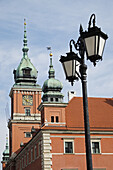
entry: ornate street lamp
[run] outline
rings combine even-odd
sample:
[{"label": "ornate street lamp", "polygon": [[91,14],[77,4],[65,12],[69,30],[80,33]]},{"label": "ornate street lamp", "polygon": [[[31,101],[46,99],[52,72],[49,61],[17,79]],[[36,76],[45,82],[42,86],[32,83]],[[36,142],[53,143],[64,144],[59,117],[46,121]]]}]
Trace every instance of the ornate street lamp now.
[{"label": "ornate street lamp", "polygon": [[77,61],[78,55],[71,51],[68,53],[67,52],[67,57],[62,56],[60,60],[62,63],[64,70],[67,81],[68,79],[70,83],[71,81],[72,86],[74,81],[74,80],[78,80],[78,76],[76,70],[78,70],[79,62]]},{"label": "ornate street lamp", "polygon": [[[93,170],[92,167],[92,157],[91,153],[90,134],[89,116],[88,109],[87,88],[87,80],[86,82],[87,73],[86,75],[87,66],[85,63],[85,59],[84,55],[86,51],[87,59],[89,59],[93,63],[95,67],[97,62],[100,60],[102,60],[102,57],[105,45],[106,40],[108,37],[106,34],[101,31],[101,29],[96,26],[95,25],[95,14],[92,14],[90,18],[89,24],[88,31],[83,32],[83,29],[81,25],[80,26],[80,36],[76,44],[74,40],[71,40],[70,43],[70,52],[66,54],[68,55],[65,57],[66,56],[61,56],[60,61],[62,63],[66,77],[67,80],[73,85],[74,80],[78,80],[80,78],[82,83],[83,99],[84,117],[85,135],[86,151],[87,169],[88,170]],[[75,48],[75,49],[79,51],[79,55],[74,53],[72,50],[72,42]],[[93,27],[91,27],[91,24],[93,18]],[[78,68],[79,66],[79,70]]]},{"label": "ornate street lamp", "polygon": [[[95,16],[93,13],[90,18],[89,24],[88,31],[83,32],[81,33],[81,37],[83,38],[85,42],[86,48],[87,59],[88,59],[96,65],[96,63],[98,60],[102,60],[102,57],[105,45],[106,39],[109,37],[106,34],[101,31],[101,29],[96,26],[95,25]],[[94,16],[93,23],[93,27],[91,27],[91,21]]]}]

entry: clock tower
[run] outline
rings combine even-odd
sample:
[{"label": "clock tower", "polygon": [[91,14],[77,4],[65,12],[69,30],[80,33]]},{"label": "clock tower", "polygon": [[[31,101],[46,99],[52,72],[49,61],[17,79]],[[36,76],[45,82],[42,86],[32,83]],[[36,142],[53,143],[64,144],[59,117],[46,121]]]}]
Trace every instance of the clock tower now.
[{"label": "clock tower", "polygon": [[10,156],[20,148],[20,144],[22,144],[26,143],[30,140],[32,136],[31,131],[32,126],[37,129],[40,127],[41,118],[41,114],[40,113],[37,109],[39,105],[41,102],[41,92],[42,92],[41,88],[37,83],[36,85],[37,79],[37,71],[33,64],[31,62],[28,56],[28,49],[27,44],[26,25],[26,21],[24,24],[24,39],[23,41],[24,43],[22,51],[23,51],[23,56],[17,70],[13,70],[15,83],[11,89],[9,96],[11,97],[11,118],[8,123],[9,133],[9,142]]}]

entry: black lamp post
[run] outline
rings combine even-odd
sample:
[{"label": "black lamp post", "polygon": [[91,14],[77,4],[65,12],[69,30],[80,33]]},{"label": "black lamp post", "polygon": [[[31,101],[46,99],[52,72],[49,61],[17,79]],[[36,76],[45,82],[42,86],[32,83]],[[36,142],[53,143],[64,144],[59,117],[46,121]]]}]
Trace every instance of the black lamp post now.
[{"label": "black lamp post", "polygon": [[[93,63],[95,67],[97,62],[102,59],[103,52],[106,40],[109,37],[101,31],[101,29],[96,26],[95,25],[95,14],[92,14],[90,18],[89,24],[88,31],[83,32],[83,29],[81,25],[80,26],[80,36],[76,44],[74,40],[71,40],[70,43],[70,52],[66,54],[68,55],[65,57],[66,56],[61,56],[60,61],[62,64],[66,75],[66,79],[73,85],[74,80],[78,80],[80,78],[82,83],[83,99],[84,117],[85,134],[86,152],[87,170],[92,170],[92,157],[91,153],[90,134],[89,115],[88,110],[87,88],[87,82],[86,80],[87,76],[86,72],[87,68],[87,66],[85,63],[85,59],[84,55],[86,51],[87,59],[89,59]],[[75,48],[75,49],[79,51],[79,55],[74,53],[72,50],[72,42]],[[93,20],[93,27],[91,27],[91,23]],[[77,69],[79,65],[79,70],[77,70]]]}]

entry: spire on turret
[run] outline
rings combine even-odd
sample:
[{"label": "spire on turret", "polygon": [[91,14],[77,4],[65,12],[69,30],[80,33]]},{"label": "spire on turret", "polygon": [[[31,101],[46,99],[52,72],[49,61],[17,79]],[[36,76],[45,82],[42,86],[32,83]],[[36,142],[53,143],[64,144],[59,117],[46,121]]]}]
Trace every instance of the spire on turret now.
[{"label": "spire on turret", "polygon": [[2,162],[3,165],[4,163],[4,167],[6,165],[9,159],[9,153],[8,140],[8,135],[6,135],[6,144],[5,149],[3,153]]},{"label": "spire on turret", "polygon": [[[49,55],[50,56],[50,60],[49,71],[48,70],[49,75],[49,79],[46,80],[43,85],[42,90],[44,93],[42,98],[43,102],[62,103],[63,101],[63,93],[62,95],[61,91],[63,87],[62,83],[58,80],[56,79],[55,78],[55,71],[53,67],[52,60],[52,55],[53,57],[51,50]],[[50,50],[52,49],[49,47],[46,49]]]},{"label": "spire on turret", "polygon": [[27,40],[26,27],[26,19],[24,19],[24,38],[23,42],[24,42],[23,46],[24,46],[22,50],[23,52],[23,57],[26,58],[27,57],[27,53],[29,49],[28,50],[27,44]]},{"label": "spire on turret", "polygon": [[52,64],[52,57],[53,55],[51,51],[50,53],[50,60],[49,73],[48,71],[49,75],[49,78],[55,78],[55,71]]},{"label": "spire on turret", "polygon": [[6,135],[6,151],[8,148],[8,135]]}]

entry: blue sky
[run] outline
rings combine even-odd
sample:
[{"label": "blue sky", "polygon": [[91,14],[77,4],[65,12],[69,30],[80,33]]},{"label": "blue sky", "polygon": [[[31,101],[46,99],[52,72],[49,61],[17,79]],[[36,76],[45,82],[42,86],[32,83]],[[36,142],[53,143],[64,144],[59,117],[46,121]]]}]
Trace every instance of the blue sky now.
[{"label": "blue sky", "polygon": [[8,113],[6,115],[5,110],[7,103],[9,108],[9,115],[10,113],[10,101],[9,94],[10,90],[14,83],[13,74],[13,70],[17,68],[22,57],[23,38],[24,18],[26,18],[27,24],[27,32],[29,52],[29,57],[35,66],[38,71],[38,83],[42,86],[44,82],[48,77],[49,53],[46,48],[48,46],[52,46],[53,58],[53,63],[56,74],[56,78],[62,81],[64,87],[62,92],[64,93],[65,97],[65,101],[67,101],[67,91],[71,90],[75,90],[78,96],[82,96],[81,86],[81,82],[75,82],[73,88],[65,79],[62,67],[59,61],[61,55],[65,55],[65,53],[69,51],[69,42],[72,38],[76,41],[79,35],[79,26],[81,23],[85,31],[88,26],[88,22],[91,14],[94,13],[96,14],[96,22],[97,26],[101,27],[103,32],[107,33],[109,37],[106,44],[103,57],[103,61],[98,63],[96,67],[93,67],[92,63],[86,61],[88,68],[88,96],[95,97],[113,97],[113,55],[113,1],[111,0],[108,1],[104,0],[79,0],[81,1],[73,0],[19,0],[0,0],[0,81],[0,146],[0,153],[2,153],[4,149],[5,145],[5,138],[8,131],[7,127],[7,123]]}]

